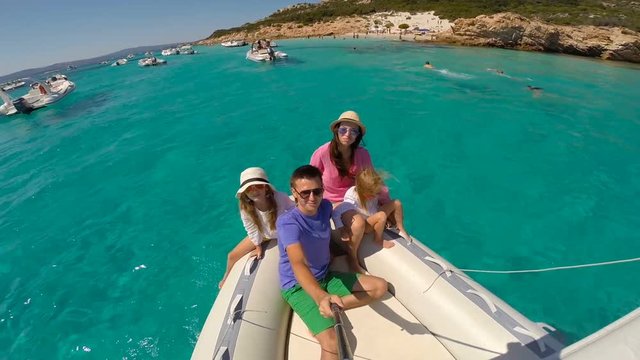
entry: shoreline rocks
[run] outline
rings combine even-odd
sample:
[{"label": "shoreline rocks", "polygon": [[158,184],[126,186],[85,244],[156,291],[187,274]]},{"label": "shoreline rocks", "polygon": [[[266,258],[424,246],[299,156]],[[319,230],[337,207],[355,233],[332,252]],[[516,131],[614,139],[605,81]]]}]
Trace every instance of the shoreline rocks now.
[{"label": "shoreline rocks", "polygon": [[[414,39],[421,42],[432,42],[470,46],[494,47],[520,50],[550,52],[598,58],[605,60],[610,60],[640,63],[640,33],[621,27],[571,26],[554,25],[531,19],[509,12],[490,15],[482,15],[469,19],[458,19],[454,21],[451,30],[431,34],[429,40],[422,40],[422,36],[415,36],[410,33],[402,36],[406,39]],[[224,41],[239,39],[250,41],[261,38],[278,39],[329,36],[350,37],[354,34],[365,34],[370,28],[371,16],[354,16],[338,18],[331,21],[303,26],[297,23],[285,23],[262,27],[256,31],[250,32],[243,31],[218,37],[212,37],[199,41],[199,45],[214,45]],[[399,34],[386,34],[390,37]]]},{"label": "shoreline rocks", "polygon": [[514,13],[501,13],[487,16],[482,15],[472,19],[459,19],[455,21],[451,32],[442,33],[437,36],[436,41],[444,43],[451,43],[470,46],[482,46],[534,51],[550,52],[629,62],[640,63],[640,34],[625,28],[617,27],[575,26],[563,26],[549,24],[529,19]]}]

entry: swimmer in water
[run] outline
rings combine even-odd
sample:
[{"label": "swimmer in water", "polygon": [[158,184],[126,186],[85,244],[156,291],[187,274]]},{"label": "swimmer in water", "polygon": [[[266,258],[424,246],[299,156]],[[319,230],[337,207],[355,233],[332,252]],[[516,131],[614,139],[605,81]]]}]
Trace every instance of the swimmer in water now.
[{"label": "swimmer in water", "polygon": [[493,72],[499,75],[506,76],[507,76],[504,71],[499,69],[488,68],[485,70],[492,72]]},{"label": "swimmer in water", "polygon": [[543,88],[529,85],[527,85],[528,90],[532,91],[534,97],[539,97],[541,94],[543,90]]},{"label": "swimmer in water", "polygon": [[428,69],[432,69],[433,67],[432,63],[431,65],[429,61],[426,61],[423,67]]}]

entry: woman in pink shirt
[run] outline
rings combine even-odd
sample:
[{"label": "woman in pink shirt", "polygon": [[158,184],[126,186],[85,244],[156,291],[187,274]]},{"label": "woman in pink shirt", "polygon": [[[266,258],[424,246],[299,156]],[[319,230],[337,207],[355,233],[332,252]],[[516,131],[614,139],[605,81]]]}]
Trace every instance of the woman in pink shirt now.
[{"label": "woman in pink shirt", "polygon": [[[355,185],[355,176],[364,168],[374,168],[369,153],[365,148],[359,146],[366,132],[366,128],[355,111],[344,111],[339,118],[330,124],[330,129],[333,134],[332,140],[319,147],[312,155],[310,164],[318,168],[323,174],[324,198],[332,202],[335,210],[333,217],[336,227],[341,227],[344,223],[344,229],[349,231],[342,238],[348,238],[351,250],[350,263],[353,270],[363,273],[366,271],[360,266],[357,256],[357,251],[366,229],[366,219],[350,204],[341,205],[347,190]],[[388,191],[384,191],[383,199],[389,200]]]}]

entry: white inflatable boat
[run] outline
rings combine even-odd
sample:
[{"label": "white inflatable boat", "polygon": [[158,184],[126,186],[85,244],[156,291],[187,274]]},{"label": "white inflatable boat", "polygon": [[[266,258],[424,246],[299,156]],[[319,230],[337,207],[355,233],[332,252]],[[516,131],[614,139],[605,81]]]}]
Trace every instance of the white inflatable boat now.
[{"label": "white inflatable boat", "polygon": [[281,51],[274,51],[270,48],[268,49],[252,49],[247,51],[246,55],[246,59],[256,62],[274,61],[278,59],[284,59],[288,57],[288,55]]},{"label": "white inflatable boat", "polygon": [[246,59],[256,62],[261,62],[274,61],[278,59],[284,59],[288,57],[287,53],[280,51],[275,51],[270,44],[270,41],[263,39],[261,39],[256,41],[252,44],[250,49],[246,52]]},{"label": "white inflatable boat", "polygon": [[154,56],[149,57],[138,60],[138,64],[141,67],[157,66],[164,65],[168,64],[167,63],[167,61],[163,59],[159,59]]},{"label": "white inflatable boat", "polygon": [[[466,360],[499,359],[640,359],[640,311],[636,311],[601,331],[567,348],[546,330],[544,326],[528,319],[418,241],[408,242],[388,229],[384,238],[395,239],[396,246],[384,250],[373,244],[370,237],[364,238],[359,254],[360,260],[370,273],[385,278],[389,283],[389,293],[380,301],[364,307],[345,311],[347,335],[355,359],[462,359]],[[274,240],[267,247],[264,258],[259,261],[247,256],[237,262],[219,293],[205,323],[192,355],[193,360],[219,359],[251,360],[255,359],[296,360],[319,359],[320,347],[299,317],[293,312],[280,296],[278,276],[278,250]],[[344,257],[338,257],[331,266],[335,269],[346,269]]]},{"label": "white inflatable boat", "polygon": [[16,99],[11,98],[8,94],[0,89],[0,98],[2,105],[0,105],[0,115],[13,115],[19,113],[28,114],[35,110],[48,106],[60,100],[75,90],[75,83],[69,81],[65,75],[57,74],[42,82],[35,82],[30,85],[30,90],[24,95]]},{"label": "white inflatable boat", "polygon": [[221,46],[226,47],[239,47],[247,45],[247,42],[243,40],[229,40],[231,41],[226,41],[221,43]]}]

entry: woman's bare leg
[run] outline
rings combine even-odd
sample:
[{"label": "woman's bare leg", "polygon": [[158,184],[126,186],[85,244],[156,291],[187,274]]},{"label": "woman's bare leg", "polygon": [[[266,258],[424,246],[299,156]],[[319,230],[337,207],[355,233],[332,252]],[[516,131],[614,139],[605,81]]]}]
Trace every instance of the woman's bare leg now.
[{"label": "woman's bare leg", "polygon": [[228,254],[226,270],[221,281],[219,282],[218,287],[221,288],[226,280],[227,277],[235,263],[241,258],[252,251],[257,247],[251,241],[248,236],[244,238],[244,239],[240,241],[232,251]]}]

